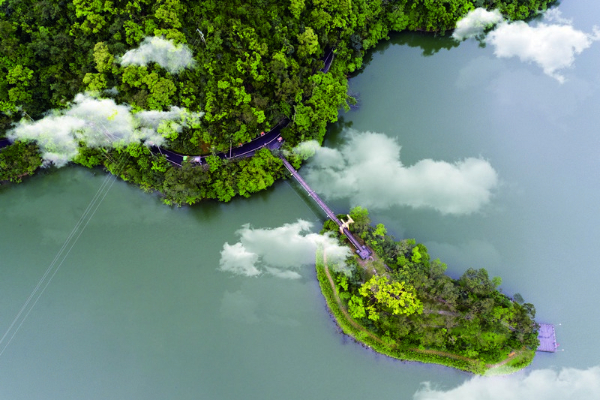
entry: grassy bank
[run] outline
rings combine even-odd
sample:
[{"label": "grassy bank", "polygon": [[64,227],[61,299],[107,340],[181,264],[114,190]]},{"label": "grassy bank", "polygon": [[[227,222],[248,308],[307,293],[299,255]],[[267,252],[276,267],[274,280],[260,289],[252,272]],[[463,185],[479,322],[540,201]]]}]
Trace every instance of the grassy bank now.
[{"label": "grassy bank", "polygon": [[382,354],[401,360],[438,364],[481,375],[498,375],[514,373],[530,364],[534,355],[534,351],[523,351],[512,354],[505,360],[493,365],[486,365],[484,362],[459,355],[435,350],[403,347],[400,343],[386,341],[357,322],[349,315],[345,306],[339,297],[335,286],[326,263],[326,256],[323,250],[319,249],[316,255],[316,270],[319,283],[329,309],[344,333],[363,344]]}]

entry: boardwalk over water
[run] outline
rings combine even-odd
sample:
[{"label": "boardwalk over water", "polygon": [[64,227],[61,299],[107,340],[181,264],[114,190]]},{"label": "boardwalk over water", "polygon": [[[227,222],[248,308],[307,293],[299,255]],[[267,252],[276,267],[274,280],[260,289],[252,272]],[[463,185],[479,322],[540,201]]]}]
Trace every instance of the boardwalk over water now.
[{"label": "boardwalk over water", "polygon": [[352,244],[356,248],[356,252],[362,259],[366,259],[371,255],[371,251],[365,246],[361,246],[359,242],[347,228],[343,227],[342,223],[330,209],[310,187],[303,179],[290,163],[287,160],[284,156],[280,156],[285,166],[291,174],[306,191],[310,197],[312,197],[315,201],[331,220],[332,220],[342,228],[344,233]]}]

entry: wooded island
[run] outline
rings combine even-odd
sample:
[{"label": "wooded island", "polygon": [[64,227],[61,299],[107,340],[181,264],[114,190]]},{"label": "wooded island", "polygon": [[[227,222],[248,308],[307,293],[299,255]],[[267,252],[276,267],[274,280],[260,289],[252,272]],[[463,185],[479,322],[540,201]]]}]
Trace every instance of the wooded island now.
[{"label": "wooded island", "polygon": [[[530,364],[538,346],[538,324],[534,321],[535,309],[532,304],[523,302],[521,295],[517,294],[511,299],[498,289],[502,279],[497,277],[490,279],[485,269],[469,269],[457,280],[444,274],[446,267],[439,259],[431,260],[424,245],[409,239],[397,241],[388,234],[384,225],[372,226],[366,209],[356,206],[349,216],[354,220],[349,229],[374,251],[372,259],[364,261],[355,256],[348,261],[353,267],[337,270],[328,267],[326,250],[320,250],[317,255],[317,276],[328,305],[337,322],[344,332],[378,352],[400,359],[441,364],[479,374],[494,374],[511,373]],[[338,238],[343,244],[346,240],[333,221],[327,220],[322,231]]]}]

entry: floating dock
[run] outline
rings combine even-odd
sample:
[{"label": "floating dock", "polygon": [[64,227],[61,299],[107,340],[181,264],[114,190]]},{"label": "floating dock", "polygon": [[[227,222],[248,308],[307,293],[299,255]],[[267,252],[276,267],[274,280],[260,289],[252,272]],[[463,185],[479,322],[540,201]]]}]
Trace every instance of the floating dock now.
[{"label": "floating dock", "polygon": [[538,337],[540,344],[536,351],[549,352],[556,352],[558,346],[556,342],[556,338],[555,329],[554,325],[550,324],[539,324],[540,328],[539,329]]}]

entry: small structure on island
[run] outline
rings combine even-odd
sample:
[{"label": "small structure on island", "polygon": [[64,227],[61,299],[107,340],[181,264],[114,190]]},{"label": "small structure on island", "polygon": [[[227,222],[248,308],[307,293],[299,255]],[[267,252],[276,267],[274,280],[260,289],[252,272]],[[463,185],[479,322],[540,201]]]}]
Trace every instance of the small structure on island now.
[{"label": "small structure on island", "polygon": [[344,229],[349,229],[349,225],[354,222],[353,220],[347,213],[348,221],[343,221],[343,219],[339,220],[343,223],[342,224],[340,227],[340,233],[343,234],[344,234]]},{"label": "small structure on island", "polygon": [[350,242],[355,248],[357,253],[363,260],[369,258],[372,253],[366,246],[360,244],[348,228],[350,223],[355,222],[348,216],[349,220],[345,222],[340,221],[336,216],[303,179],[295,169],[282,154],[280,157],[284,165],[290,173],[315,201],[331,220],[333,220],[340,228],[340,232],[347,237]]},{"label": "small structure on island", "polygon": [[546,352],[550,352],[555,353],[558,346],[556,340],[555,327],[551,324],[539,324],[539,328],[538,337],[540,344],[537,349],[537,351]]}]

